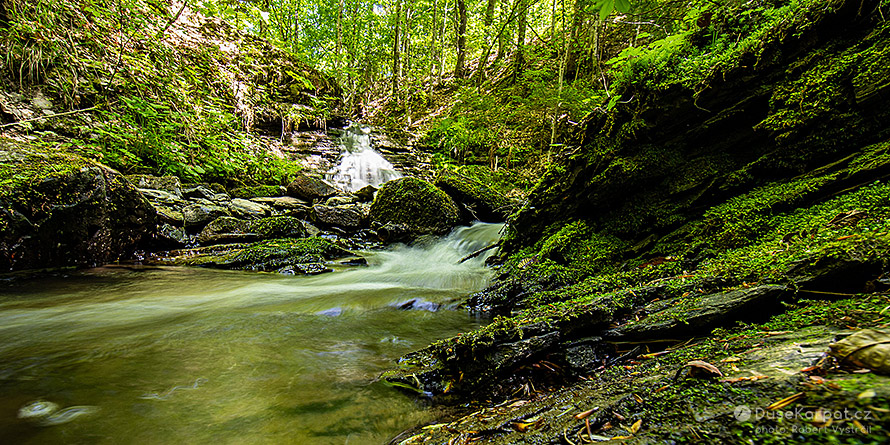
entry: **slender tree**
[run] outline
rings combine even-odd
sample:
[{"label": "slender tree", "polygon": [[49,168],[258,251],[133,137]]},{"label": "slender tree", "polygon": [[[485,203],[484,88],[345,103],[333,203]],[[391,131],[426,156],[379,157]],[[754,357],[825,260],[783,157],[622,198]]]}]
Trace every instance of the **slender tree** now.
[{"label": "slender tree", "polygon": [[455,78],[463,78],[465,73],[466,43],[467,25],[468,20],[466,2],[465,0],[457,0],[456,3],[457,24],[456,31],[456,63],[454,73]]}]

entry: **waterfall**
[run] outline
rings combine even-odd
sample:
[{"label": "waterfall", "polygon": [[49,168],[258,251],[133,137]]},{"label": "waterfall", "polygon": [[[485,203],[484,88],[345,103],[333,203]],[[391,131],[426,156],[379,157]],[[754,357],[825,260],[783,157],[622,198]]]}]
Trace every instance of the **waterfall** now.
[{"label": "waterfall", "polygon": [[339,164],[327,174],[327,179],[338,188],[349,191],[356,191],[368,185],[378,187],[389,180],[396,179],[402,176],[380,153],[373,149],[370,136],[371,127],[362,125],[354,124],[345,129],[340,139],[340,144],[342,152]]}]

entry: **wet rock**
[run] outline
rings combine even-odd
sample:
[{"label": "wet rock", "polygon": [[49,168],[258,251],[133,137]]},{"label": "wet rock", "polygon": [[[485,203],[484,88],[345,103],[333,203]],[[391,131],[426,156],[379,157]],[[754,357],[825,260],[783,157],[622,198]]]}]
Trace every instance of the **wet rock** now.
[{"label": "wet rock", "polygon": [[195,185],[197,186],[185,187],[182,193],[183,197],[192,199],[201,198],[206,199],[212,201],[216,201],[222,199],[226,199],[229,197],[227,195],[223,197],[218,197],[220,194],[203,185]]},{"label": "wet rock", "polygon": [[397,304],[398,309],[403,310],[420,310],[432,312],[437,312],[441,308],[440,304],[420,299],[412,299],[405,302]]},{"label": "wet rock", "polygon": [[319,205],[313,206],[312,210],[314,215],[314,220],[319,223],[331,226],[339,227],[345,229],[356,229],[363,226],[368,214],[368,206],[359,204],[357,205],[349,205],[335,206]]},{"label": "wet rock", "polygon": [[288,266],[278,270],[278,273],[289,275],[316,275],[331,272],[334,270],[321,263],[305,263],[303,264],[296,264]]},{"label": "wet rock", "polygon": [[218,183],[182,183],[183,193],[192,190],[199,188],[199,187],[210,190],[213,194],[223,194],[228,195],[227,189],[222,185]]},{"label": "wet rock", "polygon": [[339,264],[343,265],[352,266],[365,266],[368,264],[366,259],[362,257],[356,257],[354,258],[349,258],[342,261],[341,260]]},{"label": "wet rock", "polygon": [[379,189],[371,185],[368,185],[353,193],[357,197],[360,202],[369,202],[373,201],[375,194]]},{"label": "wet rock", "polygon": [[238,244],[216,245],[192,249],[179,250],[158,254],[146,259],[147,264],[160,264],[209,267],[214,268],[265,271],[277,271],[288,268],[296,272],[318,270],[313,266],[303,266],[315,263],[322,264],[329,261],[356,255],[322,238],[312,237],[313,238],[277,239],[248,244]]},{"label": "wet rock", "polygon": [[156,212],[160,221],[159,222],[182,226],[183,225],[184,219],[182,212],[170,207],[162,206],[153,204]]},{"label": "wet rock", "polygon": [[286,194],[286,188],[280,186],[268,185],[261,186],[252,186],[242,187],[230,190],[229,193],[232,197],[237,198],[248,199],[266,197],[280,197]]},{"label": "wet rock", "polygon": [[407,177],[388,182],[378,192],[370,208],[370,217],[379,235],[389,240],[403,240],[426,234],[444,234],[459,222],[459,212],[455,203],[446,193],[428,182],[415,178]]},{"label": "wet rock", "polygon": [[335,196],[328,199],[323,205],[330,206],[339,206],[352,204],[358,202],[358,197],[351,195],[344,196]]},{"label": "wet rock", "polygon": [[184,247],[192,242],[192,238],[182,227],[178,227],[165,223],[159,226],[157,232],[155,246],[158,248],[167,248],[167,249]]},{"label": "wet rock", "polygon": [[181,197],[176,194],[160,190],[140,188],[139,190],[151,203],[174,204],[183,203]]},{"label": "wet rock", "polygon": [[200,228],[204,226],[217,218],[227,216],[232,216],[231,211],[226,207],[214,205],[200,204],[192,204],[182,208],[183,220],[187,228]]},{"label": "wet rock", "polygon": [[174,176],[168,176],[160,177],[149,175],[143,175],[129,175],[125,177],[139,189],[148,189],[166,192],[173,195],[177,198],[182,198],[182,186],[178,177]]},{"label": "wet rock", "polygon": [[488,186],[474,179],[450,170],[442,170],[436,178],[435,185],[444,191],[463,207],[464,212],[463,219],[467,221],[477,220],[485,222],[504,222],[512,209],[511,201]]},{"label": "wet rock", "polygon": [[254,202],[249,200],[238,198],[233,198],[228,206],[234,215],[243,218],[257,218],[266,216],[272,213],[272,208],[266,205]]},{"label": "wet rock", "polygon": [[270,206],[279,210],[301,210],[308,211],[310,207],[309,207],[307,202],[299,199],[288,196],[283,196],[279,197],[263,197],[251,198],[250,200],[254,202]]},{"label": "wet rock", "polygon": [[316,178],[305,175],[299,175],[286,188],[288,195],[294,197],[311,201],[331,197],[339,192],[334,186],[320,178]]},{"label": "wet rock", "polygon": [[139,243],[150,238],[157,224],[155,213],[150,204],[134,186],[119,173],[105,166],[63,151],[43,149],[5,139],[0,139],[0,270],[17,270],[37,268],[96,265],[112,261],[131,255]]},{"label": "wet rock", "polygon": [[209,244],[243,242],[249,242],[277,238],[299,238],[306,235],[306,231],[301,220],[287,216],[281,216],[250,220],[243,220],[231,217],[220,217],[208,224],[198,235],[197,241],[202,244]]},{"label": "wet rock", "polygon": [[331,317],[337,317],[341,315],[343,311],[343,309],[339,307],[329,309],[325,310],[315,313],[318,315],[326,316]]}]

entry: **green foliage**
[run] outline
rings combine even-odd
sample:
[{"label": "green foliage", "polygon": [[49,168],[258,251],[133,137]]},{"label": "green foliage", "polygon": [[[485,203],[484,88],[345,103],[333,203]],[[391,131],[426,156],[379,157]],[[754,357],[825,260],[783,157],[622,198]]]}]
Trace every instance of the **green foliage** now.
[{"label": "green foliage", "polygon": [[[86,108],[93,113],[77,113],[71,118],[33,124],[56,131],[60,128],[73,140],[64,147],[84,153],[121,171],[176,175],[191,181],[238,183],[285,183],[301,167],[297,164],[271,154],[266,143],[248,134],[257,113],[275,114],[285,123],[328,119],[334,99],[318,93],[336,91],[321,74],[263,42],[248,39],[225,23],[186,30],[165,27],[176,12],[168,3],[155,0],[127,0],[115,3],[104,0],[41,0],[34,2],[8,1],[7,20],[0,25],[0,46],[6,55],[3,70],[24,89],[37,85],[65,109]],[[211,40],[236,42],[237,60]],[[234,79],[244,79],[237,92],[232,90]],[[182,35],[188,34],[198,42],[183,40]]]}]

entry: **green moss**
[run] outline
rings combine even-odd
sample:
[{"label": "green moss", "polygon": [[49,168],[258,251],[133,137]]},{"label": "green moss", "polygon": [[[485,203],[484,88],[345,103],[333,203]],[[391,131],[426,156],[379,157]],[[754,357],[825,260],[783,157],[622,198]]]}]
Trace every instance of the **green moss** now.
[{"label": "green moss", "polygon": [[283,191],[281,186],[273,185],[260,185],[258,186],[249,186],[236,188],[229,191],[229,193],[232,197],[246,199],[262,197],[277,197],[283,195]]},{"label": "green moss", "polygon": [[411,177],[407,177],[385,183],[377,193],[370,209],[370,217],[375,221],[383,225],[390,224],[409,226],[412,232],[419,233],[442,233],[454,226],[458,220],[458,209],[454,202],[445,192],[426,181]]},{"label": "green moss", "polygon": [[344,250],[328,240],[316,237],[293,239],[278,239],[249,244],[236,244],[224,246],[216,246],[173,252],[173,256],[158,261],[163,263],[177,265],[214,267],[230,269],[268,270],[274,270],[298,264],[321,263],[333,259],[354,256],[351,252]]},{"label": "green moss", "polygon": [[459,202],[464,203],[472,207],[476,217],[483,220],[502,219],[511,211],[511,202],[504,196],[485,184],[471,177],[449,169],[441,169],[434,184],[443,190]]},{"label": "green moss", "polygon": [[4,138],[0,138],[0,200],[21,205],[39,198],[38,186],[46,181],[70,176],[73,171],[89,167],[97,167],[97,165],[79,156],[60,150],[30,146],[25,146],[17,142]]}]

